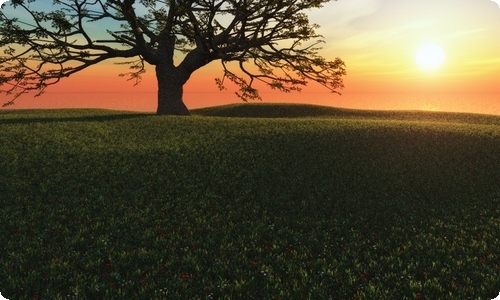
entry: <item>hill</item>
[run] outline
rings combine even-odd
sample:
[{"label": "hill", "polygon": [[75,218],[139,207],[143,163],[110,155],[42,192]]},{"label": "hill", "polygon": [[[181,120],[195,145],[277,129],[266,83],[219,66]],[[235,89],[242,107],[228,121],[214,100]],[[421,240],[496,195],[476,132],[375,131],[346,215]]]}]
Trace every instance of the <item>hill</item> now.
[{"label": "hill", "polygon": [[465,113],[440,112],[422,111],[394,111],[372,110],[361,110],[340,108],[324,106],[304,104],[254,103],[243,103],[196,109],[190,111],[193,115],[227,117],[254,118],[325,118],[323,117],[348,118],[382,119],[401,120],[406,120],[452,122],[474,124],[500,125],[500,116]]},{"label": "hill", "polygon": [[191,118],[99,110],[24,110],[0,112],[0,263],[0,290],[7,299],[443,299],[493,299],[500,290],[500,185],[500,129],[498,117],[449,113],[360,111],[300,105],[247,104],[195,110]]}]

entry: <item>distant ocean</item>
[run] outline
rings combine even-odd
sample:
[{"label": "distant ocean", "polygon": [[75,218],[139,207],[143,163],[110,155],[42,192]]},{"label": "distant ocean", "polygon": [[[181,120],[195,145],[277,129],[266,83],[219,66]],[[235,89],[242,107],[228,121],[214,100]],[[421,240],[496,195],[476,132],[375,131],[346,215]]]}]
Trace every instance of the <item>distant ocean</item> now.
[{"label": "distant ocean", "polygon": [[[404,94],[400,93],[386,94],[346,93],[341,96],[335,94],[307,92],[286,94],[277,92],[272,93],[262,93],[263,103],[303,103],[355,109],[382,110],[417,110],[461,112],[500,115],[500,93],[496,94]],[[156,93],[133,93],[74,93],[70,95],[61,93],[53,93],[49,91],[39,98],[22,97],[17,100],[15,105],[8,107],[13,109],[26,108],[98,108],[122,110],[152,112],[156,110]],[[184,92],[184,99],[187,106],[191,109],[219,105],[223,105],[243,102],[236,97],[233,92]]]}]

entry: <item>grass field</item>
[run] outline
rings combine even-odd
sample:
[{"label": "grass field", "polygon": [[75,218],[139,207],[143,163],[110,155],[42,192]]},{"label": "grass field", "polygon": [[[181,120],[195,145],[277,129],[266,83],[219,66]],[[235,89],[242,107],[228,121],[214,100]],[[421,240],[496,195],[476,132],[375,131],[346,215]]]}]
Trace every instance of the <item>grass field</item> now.
[{"label": "grass field", "polygon": [[15,110],[0,112],[0,173],[1,237],[0,294],[9,299],[489,299],[500,293],[500,116],[421,112],[393,112],[359,111],[302,105],[235,105],[193,111],[192,117],[171,117],[102,110]]}]

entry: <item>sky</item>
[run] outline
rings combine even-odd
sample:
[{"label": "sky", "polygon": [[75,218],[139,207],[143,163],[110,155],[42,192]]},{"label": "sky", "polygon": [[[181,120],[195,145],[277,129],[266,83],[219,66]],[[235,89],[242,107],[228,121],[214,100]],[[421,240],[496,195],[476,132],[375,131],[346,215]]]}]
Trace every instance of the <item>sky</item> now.
[{"label": "sky", "polygon": [[[324,36],[325,43],[320,53],[327,59],[341,58],[346,64],[347,71],[341,96],[332,93],[317,84],[311,83],[300,93],[287,94],[261,89],[263,102],[279,102],[304,103],[361,109],[397,109],[451,111],[496,114],[500,115],[500,5],[490,0],[340,0],[330,2],[323,7],[308,12],[310,21],[321,25],[317,32]],[[117,74],[127,71],[126,67],[106,62],[64,79],[58,85],[49,87],[43,96],[36,98],[26,95],[18,99],[12,108],[38,108],[89,107],[144,111],[156,111],[156,81],[153,67],[148,67],[142,82],[137,86]],[[184,89],[184,100],[189,109],[242,102],[234,94],[236,88],[229,86],[227,91],[220,92],[215,84],[214,78],[222,76],[220,62],[213,62],[194,73]],[[443,57],[440,65],[427,68],[417,65],[416,58],[419,48],[430,43],[442,50]]]}]

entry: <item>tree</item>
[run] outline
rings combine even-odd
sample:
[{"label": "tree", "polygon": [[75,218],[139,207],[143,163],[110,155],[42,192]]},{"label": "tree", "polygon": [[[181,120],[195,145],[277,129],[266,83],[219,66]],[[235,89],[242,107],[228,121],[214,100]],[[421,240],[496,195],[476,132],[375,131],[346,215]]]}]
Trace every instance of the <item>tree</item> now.
[{"label": "tree", "polygon": [[146,64],[154,65],[158,84],[158,114],[190,114],[182,100],[183,86],[194,71],[216,60],[221,61],[222,77],[214,79],[220,89],[224,89],[227,81],[234,83],[239,88],[237,94],[242,100],[261,99],[254,83],[260,82],[274,89],[286,92],[297,91],[309,81],[315,81],[336,93],[343,87],[342,76],[346,74],[344,62],[338,58],[329,62],[318,54],[322,36],[314,32],[318,25],[310,23],[305,11],[314,8],[319,8],[328,1],[312,0],[146,0],[53,0],[51,5],[44,1],[26,0],[11,0],[9,11],[16,17],[7,17],[4,9],[0,10],[0,47],[4,50],[0,60],[0,91],[11,96],[11,100],[3,105],[13,104],[16,98],[29,91],[35,91],[35,96],[42,94],[48,86],[58,83],[63,78],[106,60],[121,58],[127,60],[120,63],[129,65],[129,72],[121,75],[139,83]]}]

